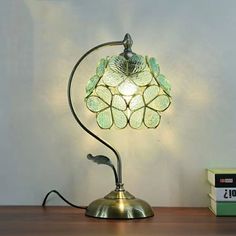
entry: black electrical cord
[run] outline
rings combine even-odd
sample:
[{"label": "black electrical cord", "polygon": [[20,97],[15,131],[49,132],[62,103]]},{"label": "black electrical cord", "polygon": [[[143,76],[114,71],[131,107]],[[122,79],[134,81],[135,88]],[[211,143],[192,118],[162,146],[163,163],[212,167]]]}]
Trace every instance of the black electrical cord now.
[{"label": "black electrical cord", "polygon": [[59,197],[69,205],[76,208],[83,209],[87,209],[87,207],[79,206],[74,204],[70,202],[66,199],[56,190],[51,190],[51,191],[47,193],[43,201],[42,206],[45,207],[46,205],[47,199],[50,194],[53,193],[57,194]]}]

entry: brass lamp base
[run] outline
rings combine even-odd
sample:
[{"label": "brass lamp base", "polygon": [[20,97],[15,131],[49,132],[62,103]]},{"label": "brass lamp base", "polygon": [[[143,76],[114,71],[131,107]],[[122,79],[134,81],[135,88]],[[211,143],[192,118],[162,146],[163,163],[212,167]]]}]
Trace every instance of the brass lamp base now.
[{"label": "brass lamp base", "polygon": [[145,218],[154,216],[153,210],[152,209],[148,203],[140,199],[135,198],[135,197],[128,192],[122,189],[117,189],[108,194],[104,198],[98,199],[94,201],[87,207],[86,212],[86,216],[97,217],[95,218],[116,219],[132,219]]}]

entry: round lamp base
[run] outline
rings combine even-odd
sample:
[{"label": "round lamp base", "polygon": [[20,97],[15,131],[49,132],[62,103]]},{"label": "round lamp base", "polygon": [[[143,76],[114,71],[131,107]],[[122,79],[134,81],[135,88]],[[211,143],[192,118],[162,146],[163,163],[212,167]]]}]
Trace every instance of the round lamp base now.
[{"label": "round lamp base", "polygon": [[152,209],[148,203],[140,199],[135,198],[135,197],[128,192],[124,190],[114,190],[104,197],[105,198],[98,199],[94,201],[90,204],[86,210],[86,216],[97,217],[95,218],[116,219],[132,219],[145,218],[154,216],[153,210]]}]

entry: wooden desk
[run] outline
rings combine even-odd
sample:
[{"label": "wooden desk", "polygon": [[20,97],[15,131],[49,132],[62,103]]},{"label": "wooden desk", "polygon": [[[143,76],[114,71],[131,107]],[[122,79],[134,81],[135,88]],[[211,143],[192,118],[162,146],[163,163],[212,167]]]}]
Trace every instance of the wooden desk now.
[{"label": "wooden desk", "polygon": [[3,236],[43,236],[55,236],[53,235],[62,236],[89,236],[93,235],[100,236],[124,236],[122,235],[133,236],[161,235],[170,236],[174,235],[183,236],[205,236],[203,235],[211,236],[224,235],[231,236],[236,236],[236,217],[216,217],[206,208],[155,208],[155,217],[141,220],[104,220],[91,218],[83,216],[85,211],[70,207],[53,207],[49,206],[45,208],[41,207],[23,207],[19,206],[15,207],[8,207],[4,206],[0,208],[0,235]]}]

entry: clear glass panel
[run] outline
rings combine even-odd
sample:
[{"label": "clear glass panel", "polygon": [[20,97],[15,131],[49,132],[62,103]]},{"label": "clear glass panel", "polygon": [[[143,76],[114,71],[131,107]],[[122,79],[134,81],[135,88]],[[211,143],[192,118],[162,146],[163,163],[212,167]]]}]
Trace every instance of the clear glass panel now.
[{"label": "clear glass panel", "polygon": [[88,96],[92,93],[98,82],[99,81],[99,77],[96,75],[92,77],[91,77],[87,84],[86,89],[86,96]]},{"label": "clear glass panel", "polygon": [[128,75],[129,75],[143,71],[146,66],[146,63],[144,57],[140,55],[134,54],[128,61],[128,66],[127,64],[128,70]]},{"label": "clear glass panel", "polygon": [[119,85],[118,89],[120,93],[126,96],[129,96],[134,95],[138,88],[133,82],[128,79],[126,79],[123,83]]},{"label": "clear glass panel", "polygon": [[127,124],[127,118],[125,114],[123,114],[125,113],[121,111],[114,108],[112,108],[112,112],[114,123],[118,129],[119,127],[120,129],[125,128],[125,127]]},{"label": "clear glass panel", "polygon": [[160,122],[160,115],[155,111],[147,107],[145,111],[144,122],[145,125],[149,128],[156,128]]},{"label": "clear glass panel", "polygon": [[104,74],[107,62],[107,60],[103,58],[104,59],[101,59],[96,69],[96,73],[98,77],[100,77]]},{"label": "clear glass panel", "polygon": [[102,78],[103,81],[105,85],[115,87],[113,86],[117,86],[125,79],[125,75],[115,72],[111,71],[110,69],[106,69],[104,74]]},{"label": "clear glass panel", "polygon": [[142,108],[136,111],[132,112],[129,120],[130,126],[135,129],[139,128],[142,125],[144,112],[144,108]]},{"label": "clear glass panel", "polygon": [[132,74],[137,73],[143,71],[146,66],[146,65],[145,61],[143,57],[139,55],[133,55],[132,57],[127,60],[122,56],[112,56],[109,62],[109,67],[115,72],[116,72],[127,75],[128,76]]},{"label": "clear glass panel", "polygon": [[119,74],[126,74],[127,70],[127,60],[122,56],[112,56],[110,60],[109,61],[108,65],[112,71],[117,72]]},{"label": "clear glass panel", "polygon": [[111,112],[110,108],[109,108],[105,109],[105,110],[98,113],[97,116],[97,122],[100,127],[100,128],[107,129],[111,128],[111,127],[113,124]]},{"label": "clear glass panel", "polygon": [[143,97],[144,95],[144,99],[146,104],[150,102],[152,100],[157,96],[158,96],[159,92],[159,87],[157,85],[154,85],[147,87],[144,92]]},{"label": "clear glass panel", "polygon": [[149,105],[148,103],[148,106],[158,111],[163,111],[168,108],[170,104],[170,100],[168,96],[164,95],[161,95],[159,96],[153,100]]},{"label": "clear glass panel", "polygon": [[108,106],[108,105],[99,98],[96,96],[90,96],[90,98],[89,96],[87,100],[86,98],[86,104],[89,110],[91,110],[93,112],[98,112],[102,110]]},{"label": "clear glass panel", "polygon": [[132,79],[135,84],[139,86],[143,86],[148,85],[151,81],[153,77],[151,73],[148,71],[145,71],[141,72],[133,76]]},{"label": "clear glass panel", "polygon": [[98,86],[96,89],[96,93],[98,96],[100,98],[108,104],[110,105],[112,97],[112,95],[110,91],[107,87],[100,85],[102,86]]},{"label": "clear glass panel", "polygon": [[127,106],[126,102],[125,101],[122,97],[123,96],[118,95],[114,95],[112,101],[112,105],[115,109],[116,108],[120,110],[124,110],[122,111],[126,110]]},{"label": "clear glass panel", "polygon": [[161,74],[162,75],[160,75],[156,78],[158,83],[160,84],[160,85],[167,94],[170,94],[171,89],[171,85],[169,81],[167,80],[165,76]]},{"label": "clear glass panel", "polygon": [[130,102],[129,104],[129,108],[132,110],[136,110],[144,106],[144,104],[143,97],[140,95],[136,95],[138,96],[133,97]]}]

